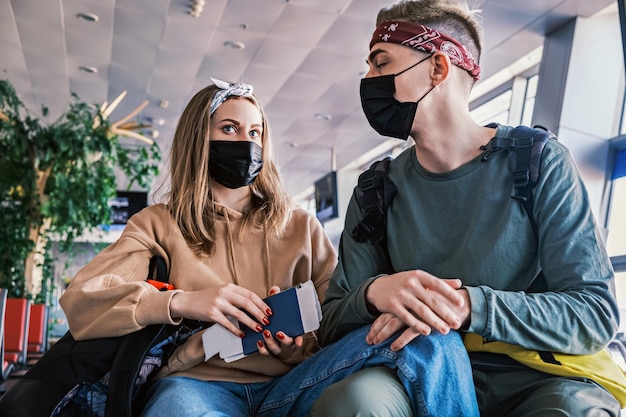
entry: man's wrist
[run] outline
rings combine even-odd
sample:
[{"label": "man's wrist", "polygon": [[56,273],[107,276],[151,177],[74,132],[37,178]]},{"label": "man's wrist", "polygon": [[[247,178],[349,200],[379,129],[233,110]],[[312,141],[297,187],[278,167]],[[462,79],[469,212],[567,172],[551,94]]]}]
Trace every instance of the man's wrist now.
[{"label": "man's wrist", "polygon": [[369,313],[374,316],[378,316],[382,313],[376,307],[370,300],[369,296],[372,285],[376,280],[374,279],[369,283],[365,289],[365,301],[366,307]]},{"label": "man's wrist", "polygon": [[460,329],[465,331],[468,330],[471,323],[471,300],[469,295],[469,291],[465,287],[461,287],[458,291],[460,291],[462,296],[464,300],[464,304],[461,309],[462,313],[461,319],[462,323]]}]

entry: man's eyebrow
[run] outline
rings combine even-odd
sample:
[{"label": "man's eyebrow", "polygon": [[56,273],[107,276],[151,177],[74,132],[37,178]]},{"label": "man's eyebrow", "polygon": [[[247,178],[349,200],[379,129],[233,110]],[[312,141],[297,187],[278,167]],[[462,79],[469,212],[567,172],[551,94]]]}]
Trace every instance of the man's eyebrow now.
[{"label": "man's eyebrow", "polygon": [[371,63],[378,54],[382,53],[387,52],[386,50],[379,48],[370,53],[366,61],[367,63]]}]

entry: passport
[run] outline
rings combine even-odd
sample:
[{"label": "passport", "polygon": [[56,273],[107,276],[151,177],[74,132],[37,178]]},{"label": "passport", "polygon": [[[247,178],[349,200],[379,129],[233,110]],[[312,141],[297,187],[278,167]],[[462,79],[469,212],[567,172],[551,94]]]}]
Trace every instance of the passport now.
[{"label": "passport", "polygon": [[[262,326],[264,330],[269,330],[273,336],[280,330],[292,338],[318,329],[322,316],[320,303],[312,281],[307,281],[263,299],[273,311],[269,325]],[[219,324],[215,324],[204,331],[202,338],[205,355],[205,361],[217,354],[227,362],[235,361],[258,351],[257,341],[263,339],[262,332],[257,332],[244,325],[239,325],[238,321],[229,316],[229,320],[242,329],[245,335],[244,339],[234,335]]]}]

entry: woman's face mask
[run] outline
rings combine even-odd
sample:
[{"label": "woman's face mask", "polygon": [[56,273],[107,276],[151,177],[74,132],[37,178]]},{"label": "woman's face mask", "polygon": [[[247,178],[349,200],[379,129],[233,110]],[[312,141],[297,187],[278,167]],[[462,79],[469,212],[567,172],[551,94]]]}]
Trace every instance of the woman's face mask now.
[{"label": "woman's face mask", "polygon": [[395,89],[395,77],[415,67],[431,57],[428,56],[402,71],[396,74],[386,75],[362,79],[360,87],[361,103],[366,117],[372,128],[382,135],[396,138],[406,140],[410,134],[418,104],[432,89],[415,102],[400,102],[394,98]]},{"label": "woman's face mask", "polygon": [[226,187],[234,189],[252,184],[260,172],[263,166],[262,151],[262,147],[256,143],[249,141],[229,141],[215,140],[210,142],[209,165],[209,172],[211,177],[216,181]]}]

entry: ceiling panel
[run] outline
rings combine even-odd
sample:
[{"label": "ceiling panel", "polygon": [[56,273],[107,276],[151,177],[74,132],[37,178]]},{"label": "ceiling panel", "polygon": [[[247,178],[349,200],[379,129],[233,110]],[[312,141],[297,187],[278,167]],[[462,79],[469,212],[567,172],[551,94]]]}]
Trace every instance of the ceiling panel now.
[{"label": "ceiling panel", "polygon": [[304,7],[300,5],[304,1],[292,1],[285,7],[274,25],[270,30],[268,34],[269,37],[292,41],[303,46],[315,47],[317,43],[323,36],[336,19],[338,14],[319,9],[308,7]]},{"label": "ceiling panel", "polygon": [[252,2],[248,0],[228,0],[226,8],[219,21],[219,26],[226,28],[237,28],[244,29],[250,32],[265,36],[272,28],[285,7],[287,3],[283,0],[269,0]]},{"label": "ceiling panel", "polygon": [[373,29],[372,22],[364,21],[354,17],[348,16],[339,16],[320,40],[319,43],[320,47],[343,55],[347,57],[364,59],[369,51],[368,45]]},{"label": "ceiling panel", "polygon": [[[226,80],[252,82],[264,104],[276,139],[275,151],[289,192],[298,194],[311,188],[312,182],[330,169],[331,151],[335,148],[338,169],[388,141],[370,128],[361,110],[358,92],[360,79],[366,69],[364,61],[377,12],[388,0],[205,0],[202,13],[197,18],[189,15],[192,0],[0,0],[0,70],[12,83],[30,110],[37,115],[42,104],[50,108],[52,121],[67,107],[71,91],[88,102],[99,103],[112,100],[123,91],[129,92],[110,118],[116,120],[132,111],[145,99],[150,103],[137,117],[142,120],[163,119],[163,125],[153,127],[158,133],[157,143],[165,153],[169,150],[176,123],[185,104],[197,91],[210,83],[210,76]],[[577,15],[588,16],[611,4],[614,0],[483,0],[482,7],[486,38],[482,60],[483,79],[499,71],[541,45],[544,34]],[[95,13],[99,19],[95,23],[77,19],[77,13]],[[90,74],[79,70],[79,66],[94,66],[99,72]],[[227,48],[225,42],[241,42],[243,49]],[[131,139],[123,139],[124,143],[138,145]],[[315,114],[328,114],[328,120]],[[164,167],[168,155],[163,155]]]},{"label": "ceiling panel", "polygon": [[327,80],[332,80],[338,76],[343,76],[346,68],[351,66],[354,62],[354,58],[348,57],[341,53],[337,53],[326,49],[316,48],[311,50],[309,54],[302,64],[298,68],[297,72],[314,77],[316,77]]}]

